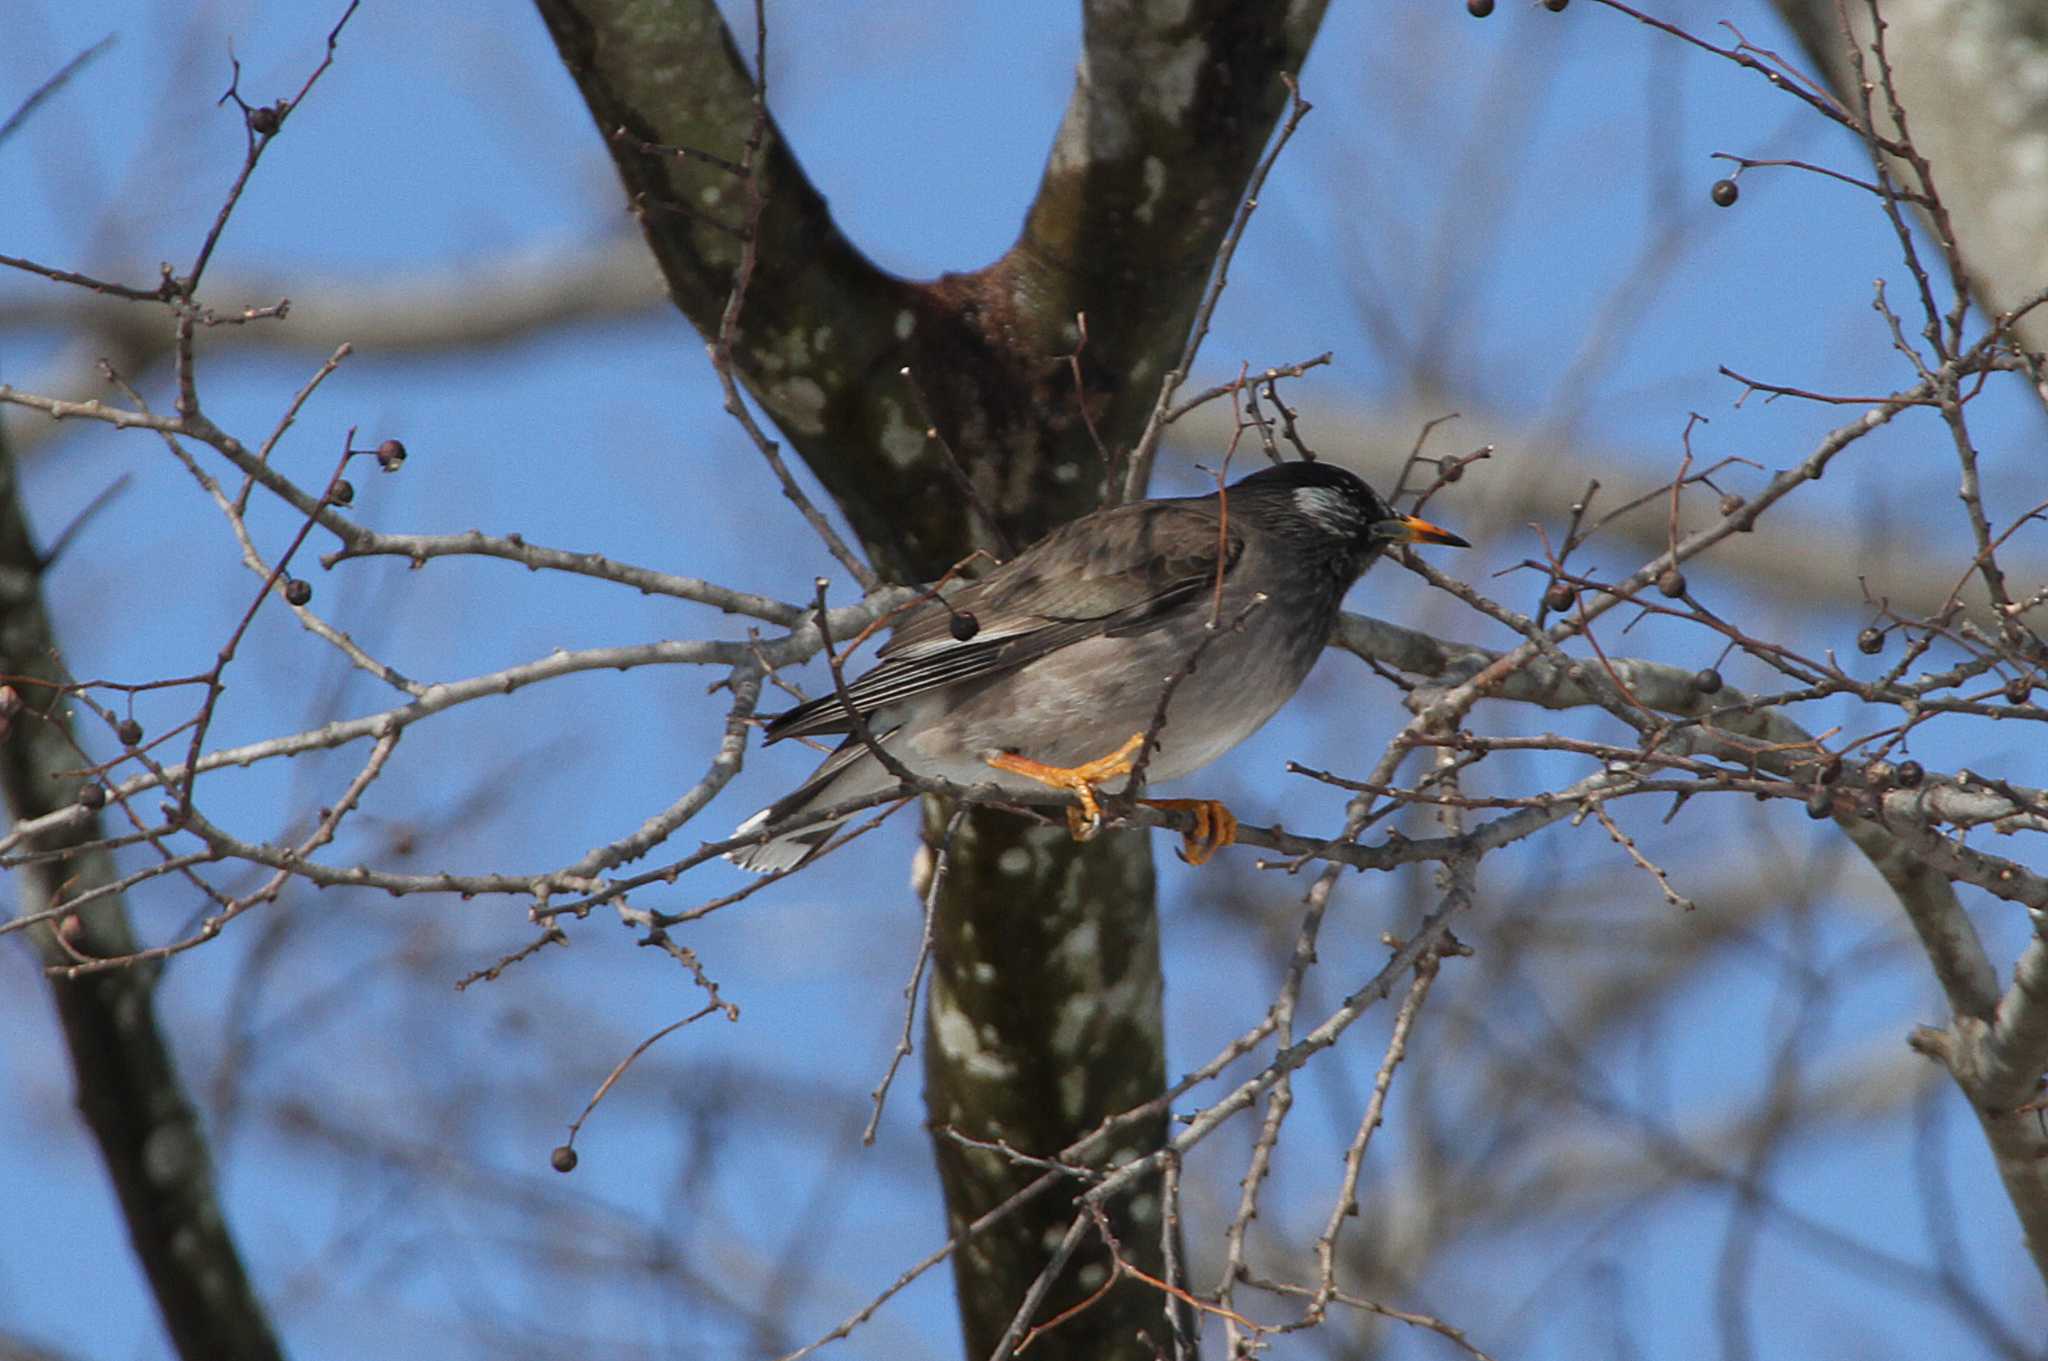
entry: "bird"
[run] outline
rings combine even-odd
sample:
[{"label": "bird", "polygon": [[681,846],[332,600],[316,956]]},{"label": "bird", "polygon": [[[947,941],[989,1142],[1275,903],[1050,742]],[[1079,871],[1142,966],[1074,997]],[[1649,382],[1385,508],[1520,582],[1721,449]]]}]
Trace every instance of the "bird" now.
[{"label": "bird", "polygon": [[[1361,477],[1331,463],[1303,459],[1279,462],[1207,495],[1144,500],[1098,510],[1062,526],[979,578],[936,590],[906,614],[868,672],[766,721],[766,741],[839,734],[844,740],[800,786],[739,824],[726,858],[761,874],[789,870],[813,855],[846,817],[797,819],[900,787],[869,741],[914,775],[995,788],[1022,805],[1066,804],[1074,836],[1084,840],[1100,827],[1099,789],[1134,770],[1149,739],[1143,779],[1164,782],[1192,773],[1248,738],[1281,708],[1305,680],[1335,628],[1344,595],[1388,546],[1410,542],[1469,547],[1463,538],[1420,518],[1395,512]],[[1199,865],[1235,837],[1236,824],[1226,808],[1211,800],[1148,801],[1195,814],[1182,856]],[[855,729],[846,702],[866,721],[866,740]]]}]

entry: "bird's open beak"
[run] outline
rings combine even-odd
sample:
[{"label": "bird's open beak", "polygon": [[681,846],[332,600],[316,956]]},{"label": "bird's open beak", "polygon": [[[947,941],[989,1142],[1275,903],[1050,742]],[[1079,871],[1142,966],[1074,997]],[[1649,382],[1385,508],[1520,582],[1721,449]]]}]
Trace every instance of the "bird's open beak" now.
[{"label": "bird's open beak", "polygon": [[1374,523],[1373,532],[1376,537],[1389,542],[1402,543],[1431,543],[1457,547],[1470,547],[1468,541],[1445,529],[1414,516],[1397,516]]}]

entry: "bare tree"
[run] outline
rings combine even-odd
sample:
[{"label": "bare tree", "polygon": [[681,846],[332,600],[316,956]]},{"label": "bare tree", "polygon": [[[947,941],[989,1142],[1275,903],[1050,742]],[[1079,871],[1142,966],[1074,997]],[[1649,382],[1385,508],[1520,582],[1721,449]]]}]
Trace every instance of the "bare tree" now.
[{"label": "bare tree", "polygon": [[[642,1271],[775,1355],[871,1333],[891,1298],[950,1261],[969,1356],[1248,1354],[1287,1338],[1350,1355],[1386,1321],[1477,1356],[1454,1254],[1467,1237],[1611,1221],[1639,1198],[1705,1185],[1731,1198],[1715,1288],[1725,1349],[1750,1352],[1758,1242],[1784,1231],[1855,1271],[1922,1292],[1987,1352],[2038,1354],[1948,1248],[1954,1220],[1930,1209],[1931,1263],[1860,1240],[1798,1209],[1773,1180],[1796,1140],[1953,1101],[1893,1051],[1823,1052],[1816,1039],[1867,954],[1811,964],[1803,951],[1839,897],[1856,920],[1908,922],[1949,1014],[1912,1035],[1975,1112],[2036,1271],[2048,1277],[2048,1187],[2039,1086],[2048,1061],[2048,879],[2029,857],[2048,820],[2029,741],[2002,763],[1981,731],[2036,733],[2048,682],[2040,499],[1987,463],[1973,429],[1983,403],[2040,381],[2028,336],[2048,281],[1979,283],[1966,209],[1916,138],[1913,98],[1869,26],[1846,62],[1863,97],[1830,96],[1773,51],[1605,3],[1648,24],[1640,40],[1703,53],[1862,140],[1875,174],[1741,154],[1714,199],[1732,206],[1763,169],[1850,181],[1891,228],[1909,284],[1874,299],[1902,372],[1884,391],[1834,392],[1729,366],[1730,392],[1828,416],[1817,439],[1782,425],[1765,456],[1733,455],[1681,412],[1665,472],[1628,491],[1578,448],[1522,480],[1493,446],[1447,446],[1433,409],[1405,418],[1404,504],[1489,495],[1542,523],[1498,587],[1405,562],[1423,604],[1406,624],[1349,614],[1332,643],[1399,687],[1410,717],[1376,755],[1301,760],[1292,776],[1318,792],[1192,890],[1207,912],[1285,961],[1219,1012],[1218,1043],[1169,1083],[1155,879],[1144,834],[1072,842],[1063,826],[974,791],[911,778],[852,832],[925,795],[911,1007],[926,969],[926,1117],[946,1199],[947,1238],[818,1336],[792,1336],[787,1307],[807,1271],[763,1262],[707,1270],[664,1235],[691,1204],[688,1175],[644,1223],[445,1159],[429,1137],[300,1103],[275,1118],[333,1158],[461,1183],[547,1230],[563,1277]],[[8,407],[155,437],[218,510],[252,583],[208,667],[129,680],[70,676],[32,588],[9,614],[10,833],[0,844],[70,1034],[79,1082],[176,1344],[185,1355],[266,1355],[277,1349],[214,1204],[204,1140],[148,1011],[157,968],[261,920],[265,954],[307,948],[284,904],[311,888],[523,905],[529,941],[464,978],[510,989],[602,912],[681,967],[700,1005],[624,1055],[681,1092],[678,1130],[748,1112],[787,1139],[795,1092],[699,1090],[648,1046],[683,1023],[736,1014],[704,935],[783,881],[700,894],[693,873],[738,842],[682,838],[739,769],[766,686],[823,653],[830,671],[931,581],[1012,549],[1095,504],[1143,494],[1163,443],[1194,438],[1210,460],[1339,455],[1338,439],[1290,387],[1324,360],[1290,354],[1195,393],[1183,389],[1254,203],[1310,107],[1296,83],[1323,9],[1088,7],[1080,74],[1018,244],[987,268],[923,283],[891,277],[851,246],[773,119],[764,18],[736,38],[709,0],[642,7],[542,0],[538,8],[611,158],[670,297],[703,337],[729,413],[860,598],[788,598],[511,534],[385,532],[357,504],[359,483],[409,461],[403,441],[353,432],[314,474],[276,452],[367,325],[433,345],[436,329],[361,311],[265,434],[217,425],[204,398],[210,357],[271,330],[287,308],[214,302],[213,252],[247,179],[318,87],[266,102],[230,92],[249,136],[244,169],[197,252],[150,284],[9,256],[8,264],[81,292],[74,324],[133,332],[102,393],[0,387]],[[364,807],[428,733],[497,697],[671,665],[712,668],[723,707],[685,788],[568,862],[421,868],[417,830],[370,832]],[[315,600],[312,560],[341,571],[475,557],[747,617],[751,632],[567,648],[433,682]],[[1847,547],[1789,573],[1766,548],[1825,528],[1814,489],[1907,421],[1946,442],[1964,537],[1857,589]],[[1755,1095],[1667,1119],[1620,1086],[1606,1060],[1672,1019],[1685,992],[1737,955],[1771,969],[1778,1015]],[[221,737],[222,700],[245,640],[284,613],[385,698],[279,732]],[[647,298],[630,254],[603,250],[566,286],[473,296],[487,338]],[[337,753],[284,836],[223,820],[209,791],[236,769]],[[1327,928],[1355,868],[1403,903],[1378,946]],[[1288,1165],[1320,1147],[1295,1104],[1305,1071],[1342,1126],[1326,1176]],[[194,919],[137,939],[123,897],[174,890]],[[1777,614],[1856,611],[1858,665]],[[449,839],[514,781],[484,774],[436,832]],[[17,518],[9,561],[31,584],[52,556]],[[1811,857],[1783,844],[1799,811],[1838,834]],[[169,363],[171,408],[147,402],[135,366]],[[785,442],[824,488],[853,543],[783,459]],[[173,1180],[149,1172],[150,1141],[189,1150]],[[185,716],[143,729],[135,702],[169,695]],[[1367,1033],[1377,1057],[1354,1075],[1336,1057]],[[1620,874],[1546,863],[1558,843]],[[1971,916],[1989,907],[2028,924],[1987,934]],[[1172,816],[1118,804],[1124,823],[1158,827]],[[414,954],[443,966],[466,951],[444,940]],[[863,1112],[872,1137],[896,1061]],[[1473,1055],[1462,1076],[1418,1053]],[[796,886],[845,861],[838,844]]]}]

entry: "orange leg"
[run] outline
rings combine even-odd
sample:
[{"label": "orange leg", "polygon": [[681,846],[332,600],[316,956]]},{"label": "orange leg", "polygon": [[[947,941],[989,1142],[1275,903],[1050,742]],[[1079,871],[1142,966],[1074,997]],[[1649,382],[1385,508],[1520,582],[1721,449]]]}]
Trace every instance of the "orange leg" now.
[{"label": "orange leg", "polygon": [[1149,806],[1166,811],[1191,812],[1195,818],[1195,829],[1183,834],[1182,858],[1189,864],[1199,866],[1208,862],[1216,852],[1235,843],[1238,821],[1220,801],[1199,799],[1143,800]]},{"label": "orange leg", "polygon": [[[1079,805],[1068,809],[1066,820],[1076,841],[1090,840],[1101,828],[1101,810],[1096,794],[1097,786],[1130,773],[1146,736],[1140,732],[1107,756],[1073,767],[1057,767],[1009,753],[995,753],[982,758],[991,767],[1020,775],[1073,795]],[[1144,800],[1148,805],[1168,811],[1191,812],[1195,819],[1195,830],[1183,834],[1182,856],[1189,864],[1203,865],[1218,851],[1236,842],[1237,820],[1222,803],[1212,800]]]},{"label": "orange leg", "polygon": [[1089,841],[1101,828],[1101,814],[1095,791],[1096,786],[1129,773],[1133,768],[1135,755],[1143,746],[1146,736],[1139,732],[1113,753],[1075,767],[1056,767],[1011,753],[993,753],[982,758],[988,766],[1019,775],[1073,795],[1080,806],[1068,812],[1069,826],[1076,840]]}]

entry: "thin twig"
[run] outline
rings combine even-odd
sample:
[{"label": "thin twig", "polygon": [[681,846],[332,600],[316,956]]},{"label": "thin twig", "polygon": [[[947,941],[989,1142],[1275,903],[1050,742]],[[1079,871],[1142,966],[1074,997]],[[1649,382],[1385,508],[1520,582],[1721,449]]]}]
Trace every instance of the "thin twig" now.
[{"label": "thin twig", "polygon": [[889,1089],[902,1061],[912,1053],[912,1031],[922,979],[933,948],[937,900],[949,868],[954,839],[968,812],[968,805],[960,804],[955,807],[939,840],[932,849],[933,859],[923,899],[921,933],[911,975],[902,992],[906,1001],[902,1030],[883,1077],[870,1094],[874,1106],[862,1135],[863,1146],[873,1146]]}]

